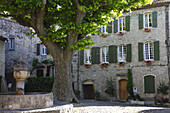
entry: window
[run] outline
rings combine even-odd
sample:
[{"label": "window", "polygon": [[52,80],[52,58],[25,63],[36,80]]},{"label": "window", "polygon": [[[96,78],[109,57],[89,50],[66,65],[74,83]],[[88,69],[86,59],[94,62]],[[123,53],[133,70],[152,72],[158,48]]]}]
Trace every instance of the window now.
[{"label": "window", "polygon": [[149,61],[153,60],[153,43],[145,43],[144,46],[144,59],[145,61]]},{"label": "window", "polygon": [[42,43],[41,46],[41,55],[47,55],[47,49]]},{"label": "window", "polygon": [[125,17],[122,17],[118,19],[118,32],[124,32],[125,30]]},{"label": "window", "polygon": [[125,46],[121,45],[123,46],[118,46],[118,62],[126,62],[126,46]]},{"label": "window", "polygon": [[144,93],[155,93],[155,77],[151,75],[147,75],[149,76],[145,76],[144,79]]},{"label": "window", "polygon": [[9,38],[9,50],[15,50],[15,38]]},{"label": "window", "polygon": [[101,33],[108,33],[108,28],[105,24],[105,26],[101,26]]},{"label": "window", "polygon": [[51,76],[55,76],[55,67],[53,65],[51,68]]},{"label": "window", "polygon": [[84,53],[84,64],[91,64],[91,50],[89,49],[87,50],[85,50]]},{"label": "window", "polygon": [[108,47],[101,47],[100,52],[101,59],[101,63],[108,63],[109,60]]},{"label": "window", "polygon": [[144,28],[151,28],[152,26],[152,13],[148,13],[144,14]]}]

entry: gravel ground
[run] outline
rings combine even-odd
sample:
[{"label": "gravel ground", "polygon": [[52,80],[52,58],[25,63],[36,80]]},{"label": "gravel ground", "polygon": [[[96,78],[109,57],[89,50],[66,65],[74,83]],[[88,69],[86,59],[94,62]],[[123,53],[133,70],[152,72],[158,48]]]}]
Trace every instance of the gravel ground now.
[{"label": "gravel ground", "polygon": [[90,100],[80,100],[80,104],[75,104],[73,109],[74,111],[74,113],[170,113],[170,109],[169,108],[161,107],[142,106],[137,105],[133,105],[129,103],[112,102],[105,102]]}]

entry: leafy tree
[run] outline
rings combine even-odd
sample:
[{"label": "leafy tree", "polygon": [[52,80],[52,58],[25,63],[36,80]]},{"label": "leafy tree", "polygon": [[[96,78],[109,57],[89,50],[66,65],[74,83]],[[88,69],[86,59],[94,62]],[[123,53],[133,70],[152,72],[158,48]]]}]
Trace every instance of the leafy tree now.
[{"label": "leafy tree", "polygon": [[73,53],[77,50],[83,49],[87,46],[91,46],[93,43],[91,39],[84,39],[83,37],[87,34],[93,33],[92,34],[96,33],[98,26],[106,25],[110,18],[114,15],[119,15],[123,9],[127,10],[131,7],[141,6],[152,1],[153,0],[1,0],[0,5],[0,17],[10,17],[21,25],[31,27],[36,31],[31,35],[35,34],[39,37],[42,42],[47,48],[51,54],[54,60],[55,70],[56,68],[55,78],[52,92],[54,93],[54,99],[57,99],[61,101],[68,101],[77,100],[73,92],[71,82],[72,82],[70,73],[71,61]]},{"label": "leafy tree", "polygon": [[131,97],[133,98],[134,97],[133,88],[133,83],[132,74],[130,69],[128,69],[128,79],[127,83],[128,81],[127,86],[127,90]]}]

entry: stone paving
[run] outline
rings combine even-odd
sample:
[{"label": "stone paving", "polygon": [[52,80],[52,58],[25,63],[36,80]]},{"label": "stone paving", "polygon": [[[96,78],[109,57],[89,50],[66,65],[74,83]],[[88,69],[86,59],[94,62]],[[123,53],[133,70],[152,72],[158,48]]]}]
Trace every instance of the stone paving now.
[{"label": "stone paving", "polygon": [[129,103],[113,102],[105,102],[90,100],[80,100],[80,104],[75,104],[73,109],[74,113],[170,113],[170,109],[169,108],[152,106],[145,106],[133,105]]}]

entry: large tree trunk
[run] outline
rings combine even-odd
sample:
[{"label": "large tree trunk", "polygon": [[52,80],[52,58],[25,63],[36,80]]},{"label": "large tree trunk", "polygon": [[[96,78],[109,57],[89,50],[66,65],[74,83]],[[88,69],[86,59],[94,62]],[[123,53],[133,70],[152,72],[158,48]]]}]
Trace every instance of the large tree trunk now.
[{"label": "large tree trunk", "polygon": [[71,52],[70,54],[68,53],[64,54],[64,52],[62,53],[58,53],[57,58],[53,57],[55,64],[55,77],[52,91],[54,95],[54,100],[57,100],[71,102],[78,102],[78,101],[73,91],[72,87],[72,83],[71,68],[71,62],[72,56]]}]

